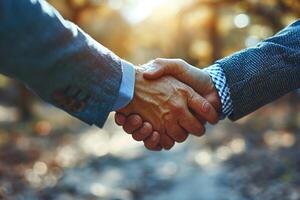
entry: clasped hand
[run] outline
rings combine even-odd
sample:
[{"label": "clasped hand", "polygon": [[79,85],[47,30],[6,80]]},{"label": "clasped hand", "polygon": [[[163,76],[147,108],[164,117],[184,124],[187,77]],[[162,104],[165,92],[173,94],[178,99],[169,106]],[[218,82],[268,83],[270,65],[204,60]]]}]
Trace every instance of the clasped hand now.
[{"label": "clasped hand", "polygon": [[143,66],[136,68],[135,92],[134,97],[130,104],[118,111],[115,117],[116,123],[122,126],[127,133],[132,134],[133,139],[144,142],[145,147],[154,151],[159,151],[163,149],[168,150],[172,148],[176,142],[180,143],[185,141],[190,133],[196,136],[202,136],[205,132],[205,126],[206,122],[213,124],[217,123],[219,118],[220,102],[218,94],[209,75],[205,72],[192,66],[181,60],[177,59],[157,59]]}]

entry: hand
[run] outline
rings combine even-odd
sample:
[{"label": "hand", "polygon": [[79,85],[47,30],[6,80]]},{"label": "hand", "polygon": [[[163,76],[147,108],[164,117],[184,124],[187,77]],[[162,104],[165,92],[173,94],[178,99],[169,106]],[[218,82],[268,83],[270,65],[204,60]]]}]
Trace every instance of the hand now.
[{"label": "hand", "polygon": [[[156,79],[162,76],[169,75],[173,76],[177,79],[187,84],[193,88],[197,92],[202,95],[213,105],[216,110],[220,112],[221,108],[221,104],[219,96],[209,75],[203,71],[190,65],[183,60],[175,59],[157,59],[152,62],[150,67],[148,67],[148,70],[144,73],[144,77],[150,79]],[[138,115],[132,115],[127,118],[123,115],[118,112],[115,117],[116,123],[123,126],[125,131],[129,133],[133,133],[133,138],[138,141],[142,141],[147,138],[151,138],[155,136],[152,132],[152,126],[147,122],[143,122],[143,119]],[[203,125],[205,123],[201,120]]]},{"label": "hand", "polygon": [[[122,113],[124,115],[118,114],[116,117],[116,122],[120,125],[124,125],[124,129],[126,132],[133,133],[133,138],[137,140],[143,140],[147,148],[153,150],[161,150],[161,147],[165,149],[169,149],[174,145],[174,141],[183,142],[187,137],[187,131],[198,136],[204,134],[204,127],[192,114],[189,109],[206,120],[212,123],[216,123],[218,120],[218,116],[216,112],[208,102],[189,87],[171,77],[164,77],[158,80],[150,81],[144,79],[142,74],[144,69],[142,70],[137,69],[136,77],[135,94],[134,98],[130,104],[125,108],[117,112]],[[148,121],[143,124],[143,127],[138,130],[139,134],[134,130],[130,124],[141,127],[142,121],[140,117],[136,115],[131,116],[127,119],[124,117],[134,113],[139,114],[144,120]],[[157,131],[152,133],[153,129]],[[152,128],[151,123],[155,126]],[[162,145],[160,146],[158,142]]]},{"label": "hand", "polygon": [[144,78],[150,80],[154,80],[167,75],[171,76],[184,83],[188,85],[210,102],[218,112],[221,112],[221,103],[220,98],[212,80],[208,73],[187,63],[183,60],[179,59],[168,59],[158,58],[152,62],[144,73]]}]

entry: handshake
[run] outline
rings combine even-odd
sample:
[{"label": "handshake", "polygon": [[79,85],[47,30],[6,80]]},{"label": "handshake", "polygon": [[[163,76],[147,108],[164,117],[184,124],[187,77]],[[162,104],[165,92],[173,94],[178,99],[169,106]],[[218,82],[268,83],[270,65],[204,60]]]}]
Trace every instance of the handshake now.
[{"label": "handshake", "polygon": [[202,136],[205,132],[205,125],[208,121],[211,124],[216,124],[219,119],[219,114],[221,111],[221,103],[220,98],[212,80],[208,73],[190,65],[184,61],[179,59],[157,59],[136,69],[135,88],[134,96],[131,102],[124,108],[118,110],[115,116],[115,122],[119,125],[137,141],[143,141],[146,148],[153,151],[168,150],[174,146],[175,142],[182,143],[187,139],[189,133],[198,136]]},{"label": "handshake", "polygon": [[[146,147],[151,150],[171,149],[176,142],[182,142],[186,140],[189,134],[199,136],[204,135],[206,122],[213,124],[218,122],[220,113],[232,120],[236,120],[247,115],[261,107],[300,87],[300,20],[296,21],[275,35],[260,42],[257,46],[237,52],[219,61],[214,65],[204,70],[198,69],[181,60],[158,59],[143,66],[135,69],[135,85],[133,98],[133,71],[131,65],[121,72],[120,67],[128,65],[117,56],[97,42],[72,23],[63,19],[56,10],[43,0],[36,1],[18,0],[0,0],[0,33],[1,37],[0,48],[0,73],[17,79],[24,83],[42,98],[81,120],[91,125],[103,126],[109,112],[117,109],[116,120],[117,124],[122,125],[125,131],[131,134],[136,141],[143,141]],[[132,75],[121,80],[121,73]],[[133,100],[124,108],[129,100]]]}]

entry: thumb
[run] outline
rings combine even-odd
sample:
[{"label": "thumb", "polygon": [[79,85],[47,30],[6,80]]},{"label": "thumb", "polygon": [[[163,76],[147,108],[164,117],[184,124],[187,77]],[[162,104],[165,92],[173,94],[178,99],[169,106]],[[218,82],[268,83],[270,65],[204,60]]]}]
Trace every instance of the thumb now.
[{"label": "thumb", "polygon": [[144,78],[152,80],[157,79],[163,76],[168,74],[168,69],[167,71],[168,67],[166,66],[159,66],[155,64],[151,64],[143,73],[143,76]]},{"label": "thumb", "polygon": [[189,69],[189,68],[186,62],[180,59],[167,59],[159,58],[152,62],[153,63],[148,64],[148,66],[145,70],[143,74],[145,79],[157,79],[163,76],[169,75],[174,77],[178,79],[181,79],[180,74],[184,73],[185,71]]}]

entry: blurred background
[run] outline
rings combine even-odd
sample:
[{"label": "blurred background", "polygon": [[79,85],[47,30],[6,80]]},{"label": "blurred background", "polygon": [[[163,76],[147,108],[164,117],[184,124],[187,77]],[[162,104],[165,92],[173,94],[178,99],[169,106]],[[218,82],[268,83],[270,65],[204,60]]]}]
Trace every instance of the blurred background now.
[{"label": "blurred background", "polygon": [[[235,123],[226,120],[214,127],[207,127],[207,135],[201,138],[190,137],[186,143],[178,145],[169,152],[154,153],[145,150],[142,144],[135,142],[118,127],[114,124],[112,115],[102,130],[84,124],[40,100],[29,92],[21,85],[10,79],[0,76],[0,199],[33,200],[67,200],[71,199],[86,200],[210,200],[251,200],[255,199],[272,200],[300,200],[300,93],[296,91],[244,118]],[[48,0],[52,5],[59,10],[64,17],[74,22],[98,41],[115,52],[119,56],[136,64],[142,64],[157,57],[181,58],[200,68],[206,67],[218,59],[244,48],[255,46],[259,41],[272,35],[299,17],[300,0],[118,0]]]}]

